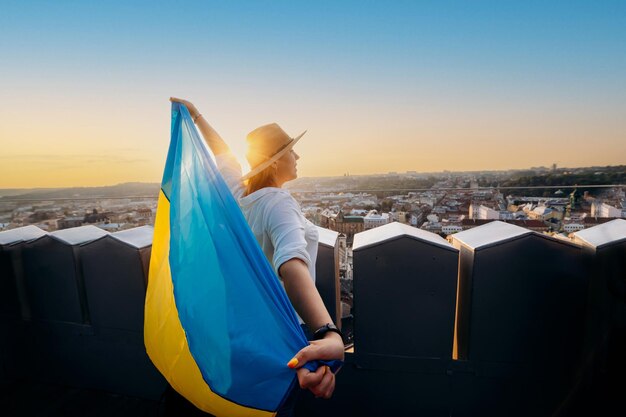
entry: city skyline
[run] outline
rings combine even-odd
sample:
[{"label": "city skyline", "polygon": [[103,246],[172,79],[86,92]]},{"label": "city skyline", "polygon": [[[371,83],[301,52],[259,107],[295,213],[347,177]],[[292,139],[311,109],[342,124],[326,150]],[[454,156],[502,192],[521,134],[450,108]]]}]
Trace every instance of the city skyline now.
[{"label": "city skyline", "polygon": [[0,24],[0,53],[6,58],[0,79],[0,188],[98,186],[129,182],[160,182],[168,145],[170,96],[189,98],[227,141],[244,166],[245,134],[259,125],[276,120],[292,136],[309,129],[296,148],[300,177],[355,175],[413,171],[422,172],[502,170],[557,165],[570,167],[626,164],[626,4],[619,2],[526,2],[517,5],[498,2],[400,2],[380,4],[369,2],[271,2],[185,2],[181,6],[165,2],[106,2],[4,2]]}]

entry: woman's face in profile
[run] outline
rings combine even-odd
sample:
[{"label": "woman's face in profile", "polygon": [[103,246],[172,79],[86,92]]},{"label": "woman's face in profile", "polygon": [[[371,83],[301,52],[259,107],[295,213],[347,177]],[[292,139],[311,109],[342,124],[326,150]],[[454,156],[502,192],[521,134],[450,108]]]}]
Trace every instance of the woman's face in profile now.
[{"label": "woman's face in profile", "polygon": [[293,180],[297,178],[297,160],[299,159],[299,155],[292,149],[284,154],[277,162],[278,169],[277,170],[277,175],[280,182],[285,182]]}]

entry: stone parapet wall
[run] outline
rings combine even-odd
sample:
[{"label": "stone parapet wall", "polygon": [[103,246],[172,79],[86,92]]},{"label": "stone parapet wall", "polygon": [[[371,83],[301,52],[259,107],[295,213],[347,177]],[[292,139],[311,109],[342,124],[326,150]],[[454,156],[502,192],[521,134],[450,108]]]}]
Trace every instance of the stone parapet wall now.
[{"label": "stone parapet wall", "polygon": [[[450,243],[434,234],[396,222],[354,235],[354,350],[348,353],[333,399],[322,403],[304,395],[301,403],[305,415],[546,415],[562,413],[594,380],[619,353],[626,325],[626,220],[617,220],[575,233],[572,243],[497,221],[456,234]],[[0,378],[29,379],[89,387],[146,398],[159,398],[167,384],[150,363],[143,345],[143,308],[151,245],[151,226],[110,234],[88,226],[50,233],[29,227],[0,232]],[[340,321],[337,233],[323,230],[317,266],[317,286],[332,317]]]}]

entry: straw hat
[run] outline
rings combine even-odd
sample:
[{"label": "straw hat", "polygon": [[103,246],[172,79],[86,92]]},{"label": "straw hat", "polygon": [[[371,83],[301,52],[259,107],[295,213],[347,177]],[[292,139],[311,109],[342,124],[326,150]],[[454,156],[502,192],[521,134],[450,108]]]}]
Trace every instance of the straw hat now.
[{"label": "straw hat", "polygon": [[278,124],[274,123],[259,127],[248,134],[246,139],[248,143],[248,150],[246,154],[247,159],[252,170],[243,176],[242,181],[252,177],[271,165],[274,162],[291,149],[306,132],[305,131],[295,138],[290,137]]}]

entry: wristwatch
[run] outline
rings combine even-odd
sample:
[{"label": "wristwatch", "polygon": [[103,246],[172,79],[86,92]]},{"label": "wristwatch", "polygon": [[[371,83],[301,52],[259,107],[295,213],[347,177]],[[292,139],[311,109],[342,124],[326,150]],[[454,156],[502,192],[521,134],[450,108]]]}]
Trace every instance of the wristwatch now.
[{"label": "wristwatch", "polygon": [[314,340],[318,340],[323,339],[328,332],[334,332],[340,335],[343,340],[343,335],[341,331],[333,324],[332,323],[328,323],[322,326],[314,332],[313,337]]}]

